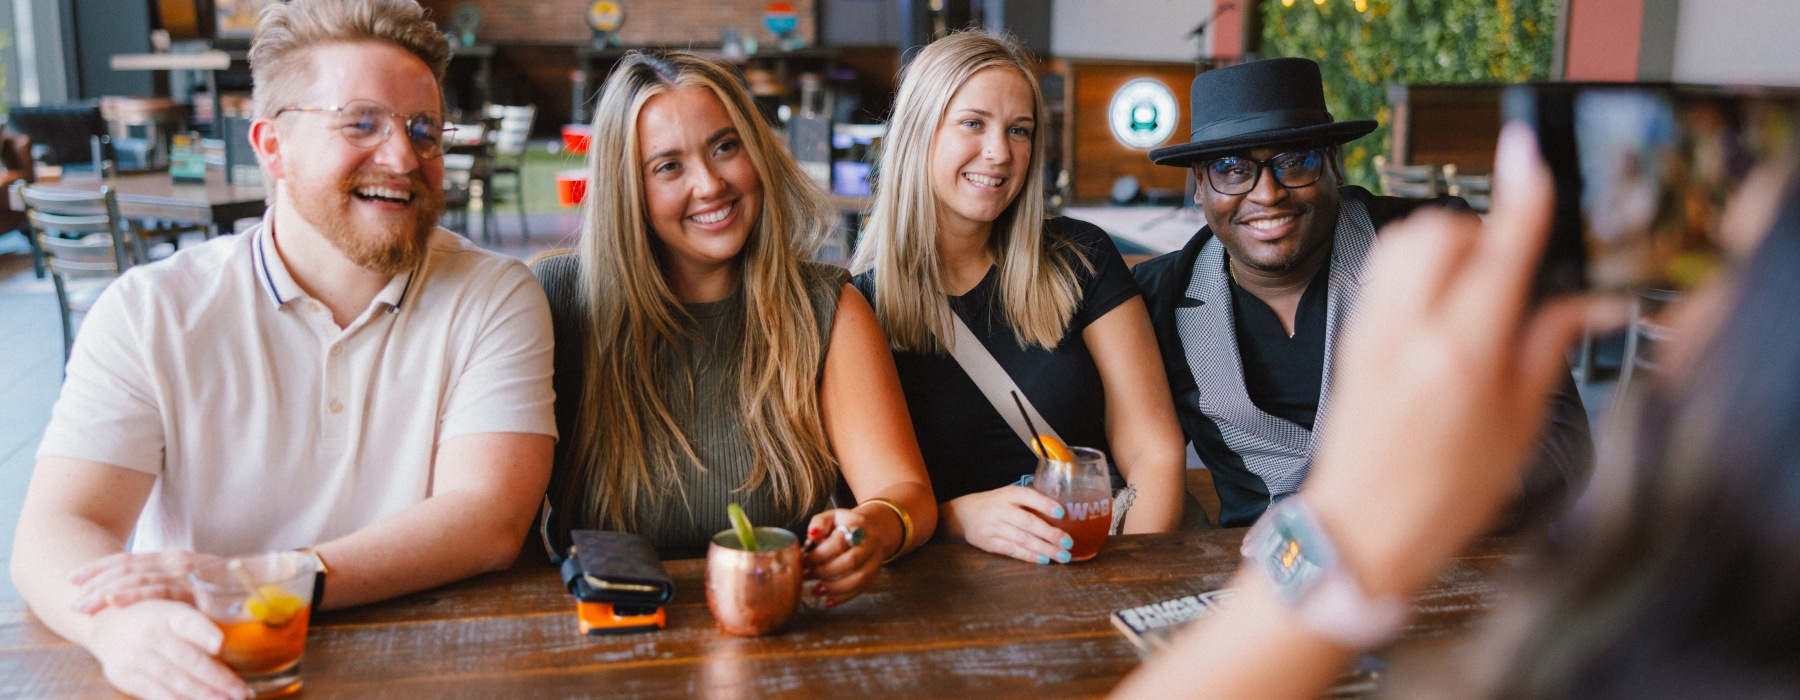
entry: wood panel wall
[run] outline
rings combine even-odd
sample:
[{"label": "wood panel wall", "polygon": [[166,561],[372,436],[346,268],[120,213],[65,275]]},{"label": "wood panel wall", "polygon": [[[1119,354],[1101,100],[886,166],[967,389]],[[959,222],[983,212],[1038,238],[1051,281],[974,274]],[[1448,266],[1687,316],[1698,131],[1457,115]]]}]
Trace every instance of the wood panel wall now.
[{"label": "wood panel wall", "polygon": [[1189,99],[1191,82],[1195,76],[1195,66],[1189,63],[1096,61],[1070,61],[1063,63],[1069,83],[1063,151],[1070,154],[1071,195],[1078,203],[1108,199],[1114,181],[1125,175],[1136,176],[1143,190],[1184,191],[1188,172],[1184,168],[1152,165],[1147,155],[1150,149],[1134,149],[1121,144],[1111,133],[1107,114],[1113,94],[1128,81],[1138,78],[1152,78],[1162,81],[1174,94],[1180,113],[1177,127],[1169,140],[1157,147],[1186,143],[1189,135]]},{"label": "wood panel wall", "polygon": [[1395,164],[1456,164],[1462,174],[1484,174],[1492,172],[1497,139],[1502,125],[1501,100],[1504,85],[1392,85],[1387,93],[1392,107],[1392,134],[1390,158]]}]

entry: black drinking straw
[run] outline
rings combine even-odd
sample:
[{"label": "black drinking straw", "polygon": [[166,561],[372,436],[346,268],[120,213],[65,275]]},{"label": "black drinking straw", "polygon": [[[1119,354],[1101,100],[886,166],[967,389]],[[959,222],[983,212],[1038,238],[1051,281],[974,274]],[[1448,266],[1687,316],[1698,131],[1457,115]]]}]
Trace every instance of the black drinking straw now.
[{"label": "black drinking straw", "polygon": [[1016,390],[1010,392],[1014,401],[1032,434],[1031,443],[1040,456],[1044,456],[1044,449],[1040,441],[1036,436],[1040,434],[1036,429],[1029,416],[1029,412],[1025,408],[1021,398]]}]

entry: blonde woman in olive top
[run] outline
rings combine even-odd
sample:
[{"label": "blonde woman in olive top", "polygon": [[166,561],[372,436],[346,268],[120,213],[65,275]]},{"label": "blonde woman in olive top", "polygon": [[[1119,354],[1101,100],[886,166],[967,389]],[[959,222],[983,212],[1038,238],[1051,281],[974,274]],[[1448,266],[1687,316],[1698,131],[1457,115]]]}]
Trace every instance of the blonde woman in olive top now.
[{"label": "blonde woman in olive top", "polygon": [[[578,252],[534,265],[550,299],[556,335],[557,416],[561,436],[551,487],[551,539],[561,548],[570,529],[612,529],[646,534],[665,557],[699,556],[714,533],[727,528],[726,504],[741,502],[756,523],[781,526],[822,543],[804,560],[828,602],[841,602],[867,589],[883,564],[931,536],[937,511],[886,345],[872,311],[841,269],[806,262],[834,217],[821,191],[805,176],[759,118],[737,79],[717,64],[690,53],[631,54],[614,70],[599,98],[589,156],[592,179]],[[841,532],[859,529],[867,536],[859,545]]]}]

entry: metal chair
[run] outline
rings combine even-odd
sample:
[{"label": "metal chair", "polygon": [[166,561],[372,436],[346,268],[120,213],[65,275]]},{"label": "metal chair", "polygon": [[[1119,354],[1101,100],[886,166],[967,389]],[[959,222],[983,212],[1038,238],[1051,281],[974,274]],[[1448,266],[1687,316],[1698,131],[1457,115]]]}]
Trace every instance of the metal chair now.
[{"label": "metal chair", "polygon": [[1390,196],[1412,198],[1432,198],[1443,194],[1443,184],[1438,166],[1431,164],[1408,165],[1390,164],[1385,156],[1376,156],[1374,159],[1383,193]]},{"label": "metal chair", "polygon": [[[66,362],[72,349],[76,318],[86,314],[108,284],[139,260],[148,259],[143,240],[120,216],[114,193],[110,187],[102,187],[98,193],[75,193],[42,189],[36,186],[20,184],[13,187],[24,205],[31,233],[44,255],[46,265],[54,284],[61,314]],[[70,283],[76,279],[104,280],[97,283],[77,286]]]},{"label": "metal chair", "polygon": [[1641,372],[1653,373],[1657,372],[1656,350],[1672,338],[1672,334],[1668,327],[1657,319],[1659,311],[1683,297],[1681,292],[1661,289],[1643,288],[1636,290],[1632,300],[1632,319],[1627,330],[1618,386],[1618,391],[1623,392]]},{"label": "metal chair", "polygon": [[1476,212],[1485,213],[1489,210],[1492,185],[1492,177],[1488,175],[1463,175],[1458,173],[1458,167],[1454,164],[1445,164],[1442,169],[1443,182],[1446,186],[1446,195],[1462,197]]},{"label": "metal chair", "polygon": [[489,131],[489,168],[482,192],[484,214],[492,210],[496,188],[491,186],[495,177],[509,174],[513,179],[513,198],[519,212],[522,240],[529,244],[529,235],[522,174],[528,137],[535,117],[535,105],[508,106],[504,105],[489,105],[486,112],[490,118],[499,118],[498,127]]},{"label": "metal chair", "polygon": [[[442,156],[444,168],[443,186],[444,190],[444,217],[448,223],[447,227],[468,237],[474,238],[469,228],[469,211],[472,198],[473,172],[477,156],[465,153],[447,153]],[[484,238],[491,238],[492,221],[484,221]]]}]

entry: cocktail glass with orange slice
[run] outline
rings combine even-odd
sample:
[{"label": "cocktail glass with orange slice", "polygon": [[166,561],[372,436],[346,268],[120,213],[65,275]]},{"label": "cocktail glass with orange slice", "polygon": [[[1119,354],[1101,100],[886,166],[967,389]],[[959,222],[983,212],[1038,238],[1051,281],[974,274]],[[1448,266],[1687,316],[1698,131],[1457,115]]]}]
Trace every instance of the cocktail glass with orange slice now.
[{"label": "cocktail glass with orange slice", "polygon": [[197,607],[218,625],[225,636],[219,658],[251,688],[252,697],[273,697],[293,693],[301,688],[300,666],[309,622],[316,565],[314,558],[298,552],[271,552],[247,557],[212,561],[202,564],[191,574]]},{"label": "cocktail glass with orange slice", "polygon": [[1071,561],[1084,561],[1095,556],[1106,540],[1112,521],[1112,481],[1104,453],[1091,448],[1068,446],[1053,436],[1039,435],[1036,442],[1040,458],[1032,486],[1061,504],[1064,510],[1064,518],[1045,518],[1068,534],[1074,543],[1070,549]]}]

